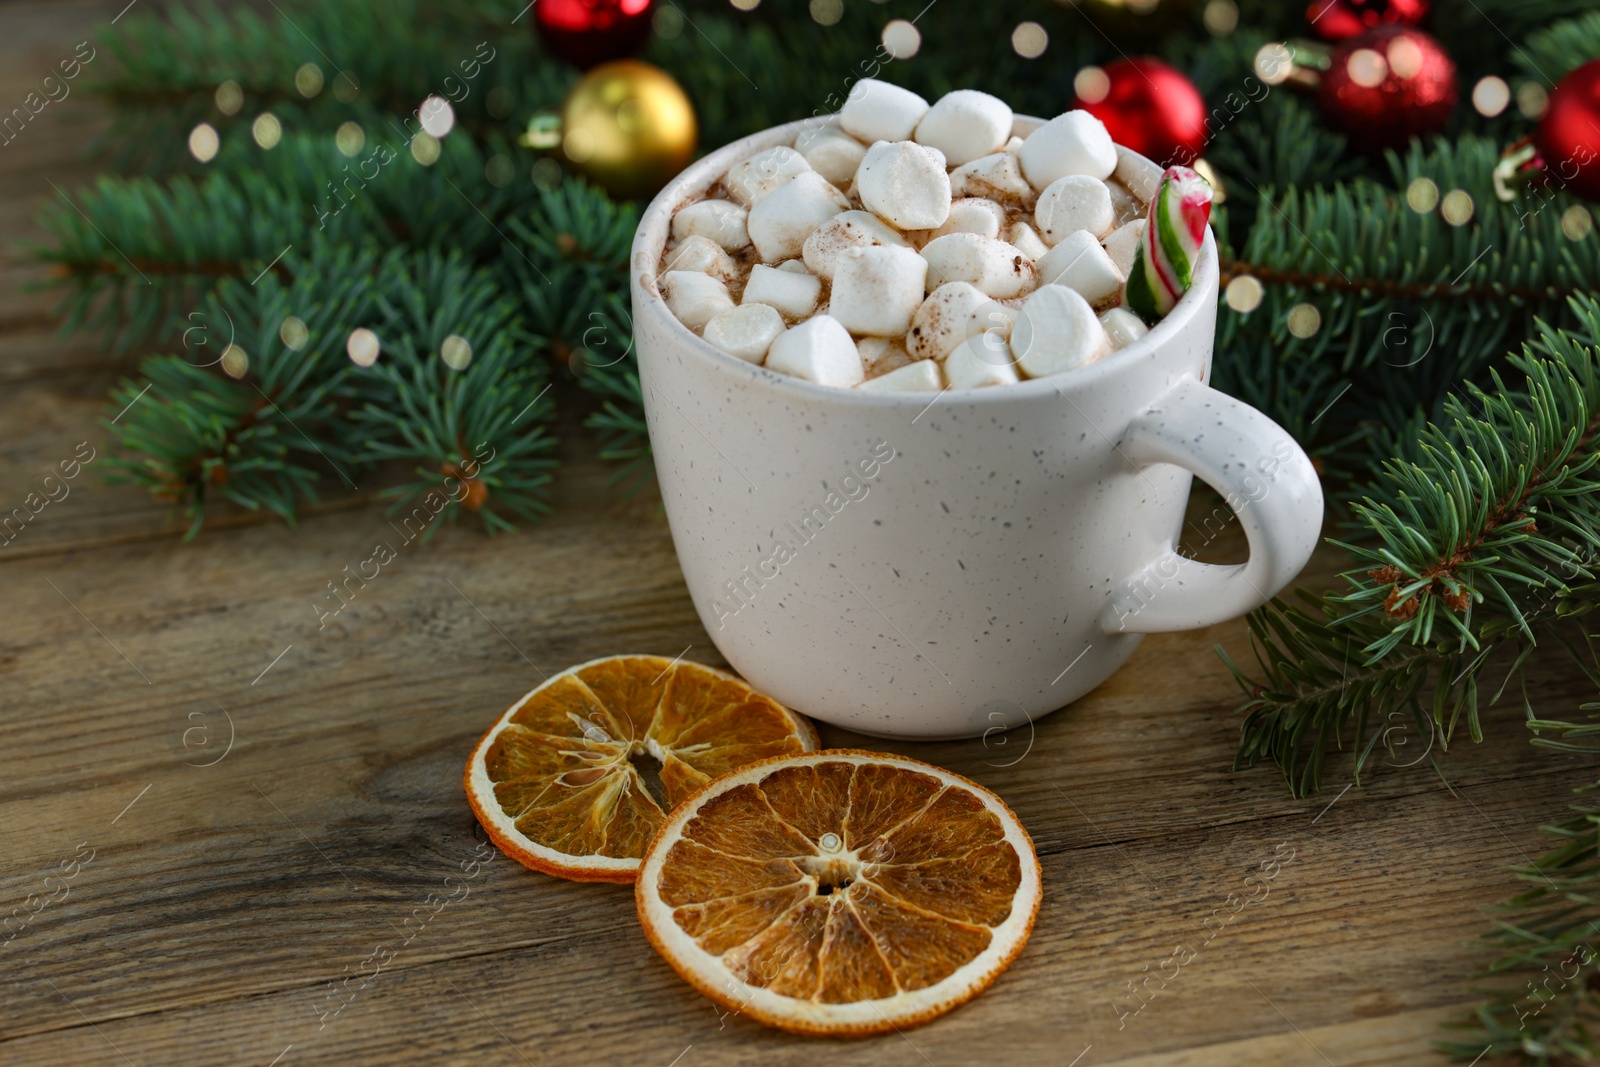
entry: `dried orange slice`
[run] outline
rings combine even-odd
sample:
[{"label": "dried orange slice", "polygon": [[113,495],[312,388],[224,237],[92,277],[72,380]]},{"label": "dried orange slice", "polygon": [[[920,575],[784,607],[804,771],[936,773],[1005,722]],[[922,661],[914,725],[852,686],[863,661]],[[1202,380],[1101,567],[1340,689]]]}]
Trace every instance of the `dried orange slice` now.
[{"label": "dried orange slice", "polygon": [[772,1026],[809,1035],[861,1036],[918,1025],[951,1010],[987,988],[1021,951],[1032,929],[1041,898],[1040,868],[1031,840],[1011,810],[993,793],[958,775],[916,760],[855,750],[826,750],[754,763],[721,777],[671,812],[646,854],[635,889],[639,916],[649,940],[683,977],[713,1001]]},{"label": "dried orange slice", "polygon": [[481,739],[467,762],[464,782],[471,809],[497,847],[528,867],[572,880],[633,882],[646,846],[666,819],[662,806],[650,792],[641,769],[656,770],[668,808],[679,803],[718,775],[756,760],[815,750],[818,737],[808,720],[760,694],[734,676],[697,664],[643,654],[602,658],[561,671],[514,704]]}]

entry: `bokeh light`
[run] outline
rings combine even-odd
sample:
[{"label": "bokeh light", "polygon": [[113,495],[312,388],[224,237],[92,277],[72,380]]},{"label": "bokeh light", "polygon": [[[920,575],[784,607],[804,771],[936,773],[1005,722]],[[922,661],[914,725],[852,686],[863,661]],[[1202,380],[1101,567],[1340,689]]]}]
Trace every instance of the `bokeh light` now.
[{"label": "bokeh light", "polygon": [[1234,0],[1209,0],[1204,9],[1202,18],[1207,31],[1214,37],[1220,38],[1229,36],[1237,29],[1239,18],[1239,10]]},{"label": "bokeh light", "polygon": [[455,118],[453,108],[445,98],[437,95],[430,95],[422,103],[417,112],[423,130],[435,138],[442,138],[448,134],[454,126]]},{"label": "bokeh light", "polygon": [[1409,184],[1406,191],[1407,204],[1411,209],[1420,214],[1430,213],[1437,207],[1440,197],[1439,188],[1430,178],[1418,177]]},{"label": "bokeh light", "polygon": [[309,338],[309,332],[304,322],[296,316],[287,316],[280,325],[279,336],[282,343],[292,351],[301,351],[305,346]]},{"label": "bokeh light", "polygon": [[881,42],[886,52],[897,61],[913,58],[921,48],[921,35],[916,26],[907,20],[897,19],[889,22],[881,33]]},{"label": "bokeh light", "polygon": [[1460,226],[1465,224],[1473,217],[1475,205],[1471,196],[1465,190],[1455,189],[1446,194],[1441,201],[1440,212],[1445,221],[1452,226]]},{"label": "bokeh light", "polygon": [[1073,83],[1074,91],[1080,100],[1086,103],[1095,104],[1104,100],[1110,89],[1110,81],[1104,70],[1097,66],[1087,66],[1080,70],[1075,77]]},{"label": "bokeh light", "polygon": [[252,137],[261,148],[270,149],[276,146],[281,139],[282,133],[281,123],[274,115],[269,112],[258,115],[252,124]]},{"label": "bokeh light", "polygon": [[446,337],[440,346],[440,357],[445,364],[452,369],[458,371],[464,370],[470,363],[473,353],[470,343],[459,335],[453,334]]},{"label": "bokeh light", "polygon": [[823,26],[832,26],[839,22],[843,15],[843,5],[842,0],[810,0],[809,11],[813,20]]},{"label": "bokeh light", "polygon": [[1248,275],[1241,275],[1231,279],[1225,290],[1225,301],[1231,309],[1240,313],[1248,313],[1254,311],[1262,301],[1264,293],[1263,287],[1257,279]]},{"label": "bokeh light", "polygon": [[1038,22],[1024,21],[1016,26],[1011,35],[1012,47],[1016,54],[1025,59],[1036,59],[1045,52],[1049,43],[1048,33]]},{"label": "bokeh light", "polygon": [[249,358],[245,350],[236,344],[230,343],[221,355],[219,362],[221,367],[225,373],[236,380],[241,379],[245,376],[249,368]]},{"label": "bokeh light", "polygon": [[414,135],[410,143],[410,152],[414,159],[419,163],[425,166],[430,166],[438,160],[441,154],[440,143],[437,138],[422,130]]},{"label": "bokeh light", "polygon": [[346,350],[352,362],[361,367],[370,367],[378,359],[381,347],[377,335],[369,329],[363,327],[352,330],[347,341]]},{"label": "bokeh light", "polygon": [[230,79],[221,83],[214,92],[214,104],[222,114],[229,116],[237,114],[242,108],[244,101],[244,95],[242,89],[237,82]]},{"label": "bokeh light", "polygon": [[346,121],[339,126],[335,135],[336,146],[341,153],[348,158],[352,158],[361,152],[365,143],[364,131],[360,125],[352,121]]},{"label": "bokeh light", "polygon": [[1594,225],[1591,212],[1584,205],[1573,205],[1564,212],[1561,218],[1561,228],[1565,236],[1571,240],[1578,241],[1583,240],[1593,231]]},{"label": "bokeh light", "polygon": [[190,133],[188,139],[188,147],[192,156],[201,163],[207,163],[216,156],[219,146],[219,137],[215,128],[208,123],[200,123]]},{"label": "bokeh light", "polygon": [[324,88],[324,77],[320,68],[314,63],[308,62],[301,65],[295,72],[294,80],[297,91],[305,98],[313,98]]},{"label": "bokeh light", "polygon": [[1321,329],[1322,319],[1320,312],[1315,306],[1308,303],[1301,303],[1292,308],[1287,315],[1287,323],[1290,333],[1298,338],[1305,339],[1312,337]]},{"label": "bokeh light", "polygon": [[1475,108],[1479,113],[1487,117],[1495,117],[1502,113],[1509,104],[1511,96],[1509,86],[1502,78],[1492,75],[1479,79],[1472,92],[1472,101]]}]

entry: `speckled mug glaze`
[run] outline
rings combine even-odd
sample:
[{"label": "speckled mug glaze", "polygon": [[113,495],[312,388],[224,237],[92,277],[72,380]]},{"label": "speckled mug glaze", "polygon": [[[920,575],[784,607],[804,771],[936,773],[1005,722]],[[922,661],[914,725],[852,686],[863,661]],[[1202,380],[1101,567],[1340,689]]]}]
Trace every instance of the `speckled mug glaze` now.
[{"label": "speckled mug glaze", "polygon": [[[1219,289],[1215,237],[1207,234],[1190,292],[1147,336],[1088,368],[1013,385],[929,394],[866,393],[819,386],[728,357],[679,323],[663,302],[656,275],[675,207],[705,191],[732,165],[762,147],[790,143],[803,128],[835,120],[825,116],[770,129],[712,152],[669,184],[645,211],[632,248],[631,287],[640,376],[656,466],[675,547],[694,605],[718,649],[753,685],[799,711],[840,726],[877,736],[928,739],[974,736],[1028,722],[1087,693],[1129,659],[1144,633],[1201,627],[1239,616],[1278,593],[1303,568],[1319,537],[1323,496],[1312,465],[1287,432],[1259,412],[1208,387]],[[1251,547],[1248,563],[1227,567],[1192,562],[1174,552],[1193,474],[1212,484],[1235,506]],[[1161,170],[1146,158],[1121,148],[1117,175],[1148,200]],[[1041,120],[1018,116],[1015,133],[1026,135]]]}]

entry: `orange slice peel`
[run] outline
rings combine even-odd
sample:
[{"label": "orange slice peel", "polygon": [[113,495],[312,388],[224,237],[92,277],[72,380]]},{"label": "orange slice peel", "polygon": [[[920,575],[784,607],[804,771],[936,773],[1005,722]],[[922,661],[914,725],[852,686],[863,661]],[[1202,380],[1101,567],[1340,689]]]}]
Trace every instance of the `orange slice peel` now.
[{"label": "orange slice peel", "polygon": [[872,752],[838,749],[775,757],[737,769],[712,782],[672,811],[648,847],[635,888],[638,916],[649,940],[682,977],[710,999],[768,1025],[801,1034],[863,1036],[920,1025],[956,1007],[986,989],[1020,953],[1031,931],[1041,899],[1041,871],[1030,837],[999,797],[959,775],[916,760]]},{"label": "orange slice peel", "polygon": [[722,774],[753,761],[816,750],[817,736],[808,720],[762,695],[733,675],[694,663],[655,656],[631,655],[602,658],[566,669],[526,694],[501,716],[475,747],[466,765],[463,784],[476,817],[498,849],[532,869],[578,881],[633,882],[647,844],[666,820],[666,812],[648,787],[640,762],[656,772],[668,809]]}]

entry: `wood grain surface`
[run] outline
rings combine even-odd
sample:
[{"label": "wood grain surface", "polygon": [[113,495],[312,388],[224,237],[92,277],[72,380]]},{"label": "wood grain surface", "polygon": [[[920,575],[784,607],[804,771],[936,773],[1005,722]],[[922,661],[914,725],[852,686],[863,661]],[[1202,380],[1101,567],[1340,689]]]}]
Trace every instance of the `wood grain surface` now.
[{"label": "wood grain surface", "polygon": [[[1447,761],[1455,796],[1424,767],[1384,767],[1350,790],[1348,760],[1336,761],[1323,796],[1295,802],[1274,767],[1232,772],[1239,695],[1212,646],[1249,656],[1242,623],[1148,639],[1126,669],[1085,699],[1027,729],[963,743],[883,743],[823,727],[824,743],[889,749],[947,766],[997,790],[1033,833],[1045,870],[1045,899],[1030,946],[990,992],[928,1027],[854,1043],[797,1039],[723,1012],[681,982],[639,933],[629,888],[561,883],[497,857],[460,888],[461,867],[482,842],[458,784],[469,747],[507,703],[565,664],[628,650],[722,662],[691,609],[654,491],[623,497],[575,431],[568,434],[552,519],[510,537],[449,528],[428,545],[410,544],[324,629],[317,622],[326,584],[392,534],[370,489],[329,500],[295,528],[242,512],[218,514],[195,543],[142,491],[105,485],[95,461],[0,553],[0,915],[40,907],[0,954],[0,1061],[9,1064],[388,1064],[897,1065],[1412,1065],[1444,1062],[1429,1049],[1440,1021],[1468,1004],[1485,956],[1469,942],[1512,885],[1503,868],[1543,849],[1539,826],[1560,816],[1594,763],[1532,750],[1512,708],[1493,715],[1485,743],[1453,746]],[[93,179],[83,148],[104,118],[85,94],[49,108],[0,153],[0,512],[15,506],[83,442],[105,457],[106,390],[133,367],[90,337],[60,338],[24,246],[43,237],[32,221],[47,197]],[[0,112],[127,1],[0,2]],[[1535,678],[1534,708],[1563,713],[1591,695],[1577,678]],[[1240,907],[1245,878],[1276,857],[1267,896]],[[1306,580],[1329,582],[1340,559],[1324,553]],[[379,974],[363,964],[379,949],[394,955]],[[1212,550],[1242,551],[1232,528]]]}]

